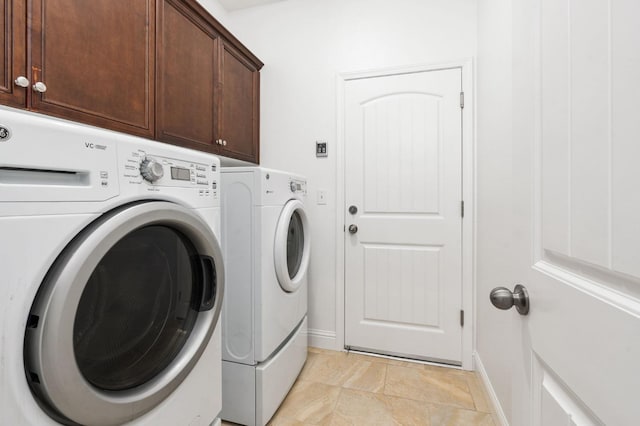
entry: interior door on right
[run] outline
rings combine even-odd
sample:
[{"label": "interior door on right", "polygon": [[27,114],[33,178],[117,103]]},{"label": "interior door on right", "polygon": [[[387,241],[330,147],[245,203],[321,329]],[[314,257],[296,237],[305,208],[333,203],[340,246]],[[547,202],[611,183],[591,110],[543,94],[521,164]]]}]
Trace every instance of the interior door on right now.
[{"label": "interior door on right", "polygon": [[600,425],[622,426],[639,424],[638,382],[640,378],[640,240],[640,170],[639,166],[640,99],[640,26],[636,23],[640,12],[640,3],[634,0],[519,0],[514,3],[514,84],[513,169],[516,257],[517,278],[528,288],[531,303],[529,315],[521,317],[512,311],[516,334],[521,344],[516,350],[513,389],[513,426]]}]

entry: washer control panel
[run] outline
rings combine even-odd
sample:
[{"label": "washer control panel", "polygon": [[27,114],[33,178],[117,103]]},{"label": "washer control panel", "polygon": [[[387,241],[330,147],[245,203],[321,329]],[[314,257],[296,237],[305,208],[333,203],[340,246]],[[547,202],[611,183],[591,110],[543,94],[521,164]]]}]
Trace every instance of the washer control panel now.
[{"label": "washer control panel", "polygon": [[182,160],[153,154],[142,150],[132,151],[127,157],[124,169],[124,177],[127,183],[147,186],[150,191],[160,190],[161,187],[171,187],[194,188],[202,196],[212,196],[217,199],[219,170],[216,163],[208,164]]}]

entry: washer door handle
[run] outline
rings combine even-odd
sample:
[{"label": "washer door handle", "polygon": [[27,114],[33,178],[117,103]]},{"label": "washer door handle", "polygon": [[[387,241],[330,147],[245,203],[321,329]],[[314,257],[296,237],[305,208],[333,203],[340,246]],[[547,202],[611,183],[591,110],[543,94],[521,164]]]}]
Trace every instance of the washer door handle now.
[{"label": "washer door handle", "polygon": [[201,280],[202,295],[200,305],[198,309],[200,312],[212,309],[216,298],[217,284],[217,278],[214,260],[210,256],[200,255],[198,257],[201,269]]}]

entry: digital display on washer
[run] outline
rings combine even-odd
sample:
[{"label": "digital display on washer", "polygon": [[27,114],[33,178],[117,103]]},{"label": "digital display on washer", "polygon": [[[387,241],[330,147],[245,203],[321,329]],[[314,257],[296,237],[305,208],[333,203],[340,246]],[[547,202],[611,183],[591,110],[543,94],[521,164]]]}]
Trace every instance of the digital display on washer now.
[{"label": "digital display on washer", "polygon": [[174,180],[190,181],[190,170],[188,169],[176,167],[171,167],[171,178]]}]

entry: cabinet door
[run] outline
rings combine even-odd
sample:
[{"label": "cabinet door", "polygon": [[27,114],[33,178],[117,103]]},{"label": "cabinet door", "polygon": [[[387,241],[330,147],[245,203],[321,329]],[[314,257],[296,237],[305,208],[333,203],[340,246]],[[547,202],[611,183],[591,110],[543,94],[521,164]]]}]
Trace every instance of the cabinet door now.
[{"label": "cabinet door", "polygon": [[32,0],[32,83],[40,81],[46,84],[46,93],[33,93],[31,106],[34,110],[86,123],[145,136],[154,136],[154,92],[155,0]]},{"label": "cabinet door", "polygon": [[158,9],[157,56],[157,127],[156,136],[159,140],[204,151],[215,152],[216,147],[214,143],[215,115],[214,91],[217,78],[216,71],[216,58],[218,38],[211,28],[180,1],[162,0]]},{"label": "cabinet door", "polygon": [[0,51],[0,103],[14,106],[25,107],[27,94],[30,89],[17,86],[13,81],[20,76],[27,78],[26,61],[26,12],[25,8],[26,0],[0,0],[0,43],[3,47]]},{"label": "cabinet door", "polygon": [[254,65],[228,44],[222,43],[220,50],[220,87],[217,98],[219,108],[218,137],[224,141],[219,154],[226,156],[259,164],[259,71]]}]

